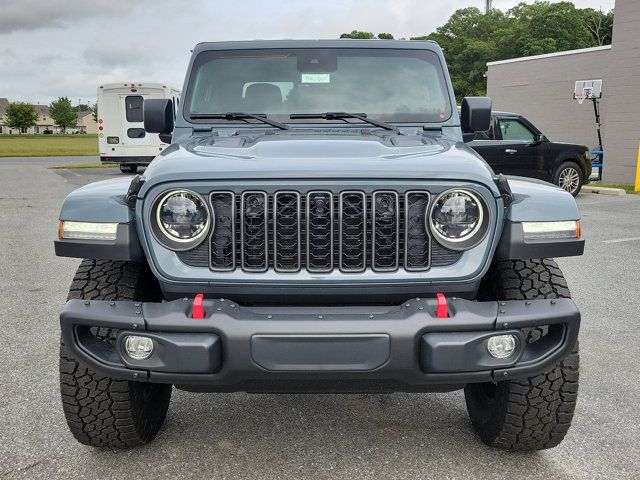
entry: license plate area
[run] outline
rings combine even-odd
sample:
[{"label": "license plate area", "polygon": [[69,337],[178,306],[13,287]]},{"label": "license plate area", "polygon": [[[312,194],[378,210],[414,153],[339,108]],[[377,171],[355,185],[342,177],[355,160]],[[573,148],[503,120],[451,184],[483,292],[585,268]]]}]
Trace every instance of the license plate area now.
[{"label": "license plate area", "polygon": [[371,371],[385,364],[390,358],[390,339],[388,334],[346,334],[344,335],[254,335],[251,339],[251,355],[254,362],[265,370],[276,371]]}]

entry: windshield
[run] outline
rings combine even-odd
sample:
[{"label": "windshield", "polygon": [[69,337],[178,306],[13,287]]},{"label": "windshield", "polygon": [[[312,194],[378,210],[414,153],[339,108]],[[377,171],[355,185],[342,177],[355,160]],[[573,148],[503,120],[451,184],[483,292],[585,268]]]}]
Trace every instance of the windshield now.
[{"label": "windshield", "polygon": [[319,49],[282,49],[207,51],[196,56],[186,95],[185,119],[197,123],[210,123],[211,119],[191,118],[191,114],[217,114],[229,112],[240,112],[265,114],[274,119],[290,123],[311,122],[345,122],[338,119],[291,119],[290,114],[307,114],[327,112],[344,112],[363,113],[370,117],[389,122],[439,123],[448,119],[452,113],[442,66],[437,55],[428,50],[392,49]]}]

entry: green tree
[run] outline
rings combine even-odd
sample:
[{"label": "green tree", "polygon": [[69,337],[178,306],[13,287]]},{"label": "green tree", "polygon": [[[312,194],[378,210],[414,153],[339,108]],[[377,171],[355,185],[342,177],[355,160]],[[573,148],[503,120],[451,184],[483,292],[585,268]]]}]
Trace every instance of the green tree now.
[{"label": "green tree", "polygon": [[344,33],[340,35],[340,39],[373,39],[377,38],[380,39],[387,39],[391,40],[394,39],[393,35],[389,33],[379,33],[377,36],[370,32],[354,30],[349,33]]},{"label": "green tree", "polygon": [[21,135],[23,129],[25,129],[35,125],[38,117],[37,113],[33,105],[21,102],[9,103],[5,112],[6,116],[6,122],[9,127],[17,129]]},{"label": "green tree", "polygon": [[87,112],[91,110],[91,106],[87,104],[79,104],[73,107],[76,112]]},{"label": "green tree", "polygon": [[601,10],[595,10],[590,8],[582,9],[584,23],[591,33],[597,45],[601,46],[610,44],[612,43],[613,27],[614,11],[612,10],[606,14]]},{"label": "green tree", "polygon": [[577,9],[572,2],[563,1],[555,3],[547,1],[537,1],[531,4],[522,2],[506,12],[495,9],[486,14],[475,8],[466,8],[455,11],[446,24],[429,35],[411,38],[415,40],[434,40],[444,49],[455,90],[459,98],[470,95],[484,95],[486,91],[486,62],[591,47],[610,43],[613,21],[613,11],[606,14],[590,9]]},{"label": "green tree", "polygon": [[[455,91],[459,98],[471,95],[484,95],[486,91],[485,71],[487,62],[501,56],[496,38],[513,28],[514,20],[508,17],[498,9],[494,9],[486,15],[477,8],[466,8],[455,11],[447,23],[430,35],[411,38],[415,40],[432,40],[437,42],[444,50]],[[502,55],[514,56],[513,51]]]},{"label": "green tree", "polygon": [[536,55],[590,47],[595,46],[595,41],[585,22],[583,12],[572,3],[566,1],[555,3],[547,1],[538,1],[532,4],[520,3],[506,13],[515,20],[511,33],[506,40],[512,42],[522,56]]},{"label": "green tree", "polygon": [[77,118],[75,109],[72,107],[71,102],[67,97],[61,97],[57,100],[52,102],[49,108],[51,117],[62,130],[63,134],[66,133],[67,128],[76,127]]},{"label": "green tree", "polygon": [[371,32],[367,32],[363,31],[353,30],[353,31],[349,33],[345,33],[341,34],[340,38],[355,39],[371,39],[375,38],[374,34]]},{"label": "green tree", "polygon": [[92,116],[95,123],[96,122],[98,121],[98,114],[97,103],[95,103],[90,107],[90,111],[92,112]]}]

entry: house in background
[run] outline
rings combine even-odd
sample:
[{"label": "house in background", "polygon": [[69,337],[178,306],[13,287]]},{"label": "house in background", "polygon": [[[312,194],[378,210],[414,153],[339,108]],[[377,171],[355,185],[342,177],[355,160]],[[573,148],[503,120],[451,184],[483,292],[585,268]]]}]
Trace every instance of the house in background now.
[{"label": "house in background", "polygon": [[76,127],[67,129],[67,133],[98,134],[98,123],[94,120],[92,112],[88,111],[82,112],[77,112],[77,122]]},{"label": "house in background", "polygon": [[[61,133],[61,129],[56,125],[50,114],[48,105],[32,105],[37,113],[38,117],[36,125],[21,130],[21,132],[17,129],[9,127],[6,122],[6,109],[10,103],[7,98],[0,98],[0,134],[42,134],[49,131],[55,134]],[[73,128],[67,129],[67,133],[81,133],[98,134],[98,124],[94,120],[91,112],[77,112],[77,126]]]},{"label": "house in background", "polygon": [[60,129],[56,126],[53,120],[50,116],[49,107],[45,105],[33,105],[38,115],[38,119],[36,125],[27,129],[21,133],[37,134],[44,133],[45,130],[51,131],[54,133],[60,133]]},{"label": "house in background", "polygon": [[9,102],[7,98],[0,98],[0,134],[2,134],[9,133],[8,128],[6,125],[6,120],[5,113],[7,108],[9,104]]}]

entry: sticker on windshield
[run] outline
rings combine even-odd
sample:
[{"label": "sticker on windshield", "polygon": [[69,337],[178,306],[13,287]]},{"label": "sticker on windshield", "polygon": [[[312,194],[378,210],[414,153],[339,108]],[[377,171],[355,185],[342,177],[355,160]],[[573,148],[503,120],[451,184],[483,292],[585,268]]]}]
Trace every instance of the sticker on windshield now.
[{"label": "sticker on windshield", "polygon": [[301,76],[301,83],[330,83],[330,73],[303,73]]}]

